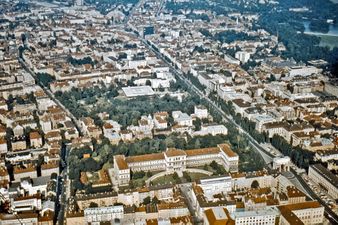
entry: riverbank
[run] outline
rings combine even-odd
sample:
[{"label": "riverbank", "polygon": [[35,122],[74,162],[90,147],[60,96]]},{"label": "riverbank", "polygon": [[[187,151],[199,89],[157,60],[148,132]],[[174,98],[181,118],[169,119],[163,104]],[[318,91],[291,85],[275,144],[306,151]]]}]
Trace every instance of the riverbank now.
[{"label": "riverbank", "polygon": [[[311,31],[309,27],[309,22],[307,21],[302,23],[305,25],[304,26],[305,29],[304,34],[310,35],[314,35],[318,37],[320,37],[321,40],[319,46],[325,47],[329,47],[331,49],[335,48],[333,47],[338,47],[338,28],[330,24],[329,31],[328,33],[324,33],[320,32]],[[334,0],[337,1],[338,3],[338,0]]]},{"label": "riverbank", "polygon": [[338,39],[338,34],[332,33],[328,33],[314,32],[304,32],[304,34],[312,35],[321,36],[322,36],[337,37]]}]

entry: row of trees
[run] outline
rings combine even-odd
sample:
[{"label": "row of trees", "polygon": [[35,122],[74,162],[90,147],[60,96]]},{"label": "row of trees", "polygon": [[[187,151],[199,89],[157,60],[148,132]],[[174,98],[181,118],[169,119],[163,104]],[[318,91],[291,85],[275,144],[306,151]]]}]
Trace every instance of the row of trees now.
[{"label": "row of trees", "polygon": [[240,114],[238,113],[233,116],[233,117],[237,124],[238,124],[255,139],[257,142],[262,143],[270,141],[267,139],[269,139],[267,134],[263,132],[263,133],[258,132],[256,129],[256,123],[252,121],[251,121],[247,118],[242,118]]},{"label": "row of trees", "polygon": [[272,139],[271,140],[271,144],[282,153],[285,155],[289,156],[295,164],[299,167],[307,169],[308,168],[310,163],[313,162],[314,154],[314,153],[303,149],[299,147],[297,147],[293,148],[284,138],[278,135],[274,135]]},{"label": "row of trees", "polygon": [[[147,154],[151,153],[162,152],[168,148],[172,147],[185,150],[188,149],[214,147],[222,143],[228,139],[228,137],[224,135],[217,135],[215,136],[209,135],[201,137],[191,137],[187,135],[186,137],[182,137],[177,134],[173,134],[166,136],[158,136],[151,139],[143,139],[137,142],[133,143],[121,143],[115,146],[111,146],[107,139],[103,139],[102,143],[96,145],[95,147],[97,155],[100,155],[100,157],[107,156],[102,158],[102,162],[106,162],[107,158],[111,157],[115,154],[123,154],[128,156],[137,155]],[[113,154],[109,156],[107,153]]]},{"label": "row of trees", "polygon": [[189,74],[188,72],[187,77],[191,82],[194,86],[195,86],[200,90],[203,92],[205,92],[206,87],[199,82],[198,78],[193,75],[190,73]]}]

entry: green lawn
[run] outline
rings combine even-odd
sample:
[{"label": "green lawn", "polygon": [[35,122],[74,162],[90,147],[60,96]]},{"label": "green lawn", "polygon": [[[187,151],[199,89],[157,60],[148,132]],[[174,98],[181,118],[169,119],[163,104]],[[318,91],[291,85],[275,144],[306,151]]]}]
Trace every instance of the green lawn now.
[{"label": "green lawn", "polygon": [[155,185],[161,185],[170,184],[174,184],[176,183],[173,177],[173,175],[166,175],[161,177],[160,177],[152,181],[152,184]]},{"label": "green lawn", "polygon": [[145,186],[145,181],[149,178],[145,177],[144,178],[136,179],[134,179],[132,180],[134,188],[135,187],[141,187]]},{"label": "green lawn", "polygon": [[199,179],[208,177],[208,175],[200,173],[188,173],[192,180],[193,181],[199,180]]},{"label": "green lawn", "polygon": [[144,187],[147,179],[148,179],[152,176],[158,173],[159,173],[158,170],[157,172],[153,172],[149,175],[152,175],[149,177],[148,178],[147,174],[141,178],[136,178],[138,179],[132,178],[131,182],[132,182],[134,187]]},{"label": "green lawn", "polygon": [[[174,180],[173,175],[167,175],[158,178],[152,181],[152,185],[162,185],[171,184],[175,184],[178,182]],[[202,178],[208,177],[208,175],[200,173],[188,173],[191,178],[192,181],[194,181],[198,180]],[[183,182],[187,182],[184,177],[182,177],[179,179]]]},{"label": "green lawn", "polygon": [[195,168],[200,169],[201,169],[206,171],[214,173],[216,171],[209,165],[205,165],[207,166],[200,166]]},{"label": "green lawn", "polygon": [[319,45],[324,47],[326,46],[330,48],[331,49],[335,48],[333,47],[338,47],[338,36],[321,35],[317,35],[321,38],[320,44]]}]

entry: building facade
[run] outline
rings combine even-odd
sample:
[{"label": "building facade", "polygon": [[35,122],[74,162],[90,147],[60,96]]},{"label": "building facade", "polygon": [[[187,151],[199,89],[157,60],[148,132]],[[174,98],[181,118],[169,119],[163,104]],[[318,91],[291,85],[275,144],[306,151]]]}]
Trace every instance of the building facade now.
[{"label": "building facade", "polygon": [[314,164],[316,165],[311,165],[309,168],[308,175],[311,180],[323,188],[329,195],[335,199],[338,199],[338,178],[327,169],[323,166],[320,164]]},{"label": "building facade", "polygon": [[239,158],[237,154],[231,150],[229,144],[219,144],[217,147],[200,149],[188,150],[184,151],[179,149],[171,148],[162,153],[149,154],[137,156],[126,157],[122,155],[114,156],[114,176],[119,185],[128,185],[130,180],[130,171],[165,171],[169,174],[176,172],[180,175],[185,171],[187,167],[194,167],[209,164],[214,161],[224,166],[225,169],[230,172],[238,172],[238,164]]},{"label": "building facade", "polygon": [[88,224],[93,224],[97,223],[113,221],[116,219],[123,219],[124,209],[122,205],[118,205],[116,206],[103,207],[93,208],[88,208],[84,210],[84,214],[85,222]]}]

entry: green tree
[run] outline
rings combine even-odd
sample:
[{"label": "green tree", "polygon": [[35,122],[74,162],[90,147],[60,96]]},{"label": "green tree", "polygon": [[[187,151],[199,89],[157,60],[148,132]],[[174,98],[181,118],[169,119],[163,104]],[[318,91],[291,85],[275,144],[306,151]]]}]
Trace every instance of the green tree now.
[{"label": "green tree", "polygon": [[177,173],[178,172],[174,172],[173,174],[173,178],[176,183],[179,183],[180,182],[180,178]]},{"label": "green tree", "polygon": [[214,174],[216,175],[220,175],[225,173],[226,172],[223,166],[219,165],[216,161],[212,161],[210,164],[210,167],[215,171]]},{"label": "green tree", "polygon": [[203,167],[204,170],[208,171],[208,169],[209,169],[207,164],[206,163]]},{"label": "green tree", "polygon": [[100,168],[100,166],[98,162],[92,158],[91,157],[89,158],[83,159],[82,162],[83,160],[84,170],[86,171],[90,171],[90,172],[99,170]]},{"label": "green tree", "polygon": [[192,180],[192,179],[187,172],[183,172],[183,177],[187,182],[191,182]]},{"label": "green tree", "polygon": [[153,175],[151,171],[147,171],[146,176],[149,178]]},{"label": "green tree", "polygon": [[98,204],[94,202],[92,202],[89,204],[89,208],[97,208],[98,206]]},{"label": "green tree", "polygon": [[155,196],[154,197],[152,200],[152,204],[156,205],[160,203],[159,199]]},{"label": "green tree", "polygon": [[255,188],[253,189],[259,188],[259,182],[256,180],[254,180],[251,185],[251,188]]},{"label": "green tree", "polygon": [[271,74],[269,78],[270,83],[271,82],[276,81],[276,79],[275,75]]},{"label": "green tree", "polygon": [[201,147],[200,140],[198,139],[196,139],[194,146],[195,149],[199,149]]},{"label": "green tree", "polygon": [[197,131],[201,130],[201,119],[197,118],[193,121],[194,128],[195,126],[195,131]]},{"label": "green tree", "polygon": [[146,173],[145,172],[141,170],[142,171],[137,171],[133,172],[132,177],[132,179],[140,179],[145,177]]},{"label": "green tree", "polygon": [[129,187],[130,189],[134,189],[135,187],[133,180],[130,180],[129,183]]},{"label": "green tree", "polygon": [[161,140],[159,144],[159,150],[162,151],[166,150],[167,146],[165,141]]},{"label": "green tree", "polygon": [[143,203],[143,205],[147,205],[151,203],[151,197],[150,196],[146,196],[148,197],[144,198],[142,205]]},{"label": "green tree", "polygon": [[37,73],[37,77],[38,79],[44,86],[49,87],[49,84],[55,80],[55,77],[54,77],[47,73]]}]

